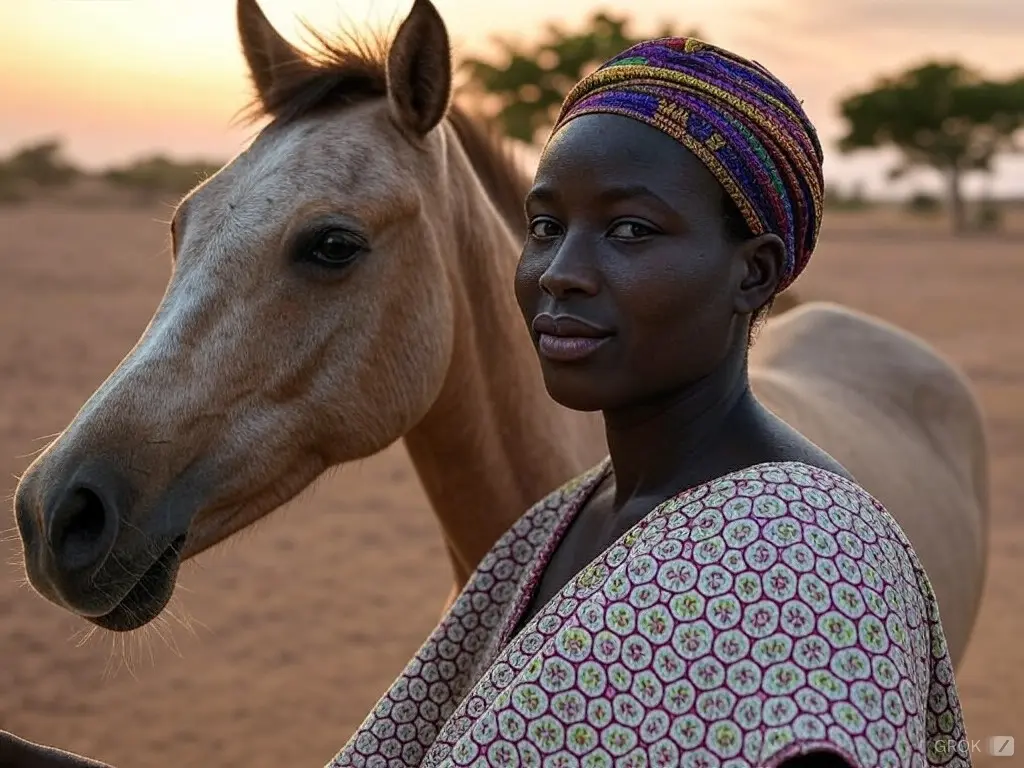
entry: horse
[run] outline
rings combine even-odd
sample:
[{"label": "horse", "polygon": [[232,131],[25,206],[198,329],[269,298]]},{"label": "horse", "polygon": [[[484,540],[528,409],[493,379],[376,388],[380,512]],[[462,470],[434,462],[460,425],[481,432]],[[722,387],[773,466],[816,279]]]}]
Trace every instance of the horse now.
[{"label": "horse", "polygon": [[[179,565],[285,504],[329,467],[365,458],[402,438],[444,535],[458,591],[491,545],[532,503],[607,454],[599,415],[566,410],[547,397],[534,351],[513,298],[512,279],[525,222],[522,206],[528,178],[496,133],[452,100],[452,54],[445,24],[430,0],[416,0],[389,46],[317,38],[312,50],[301,52],[276,33],[254,0],[237,0],[238,33],[256,97],[254,113],[269,120],[247,147],[180,201],[170,225],[173,266],[165,293],[137,343],[21,477],[14,503],[29,581],[43,597],[109,631],[131,631],[159,616],[174,590]],[[810,301],[768,320],[751,352],[752,389],[769,408],[836,457],[894,516],[914,544],[938,595],[951,654],[959,662],[975,619],[984,578],[988,524],[986,445],[980,409],[964,375],[923,341],[870,316],[833,304]]]}]

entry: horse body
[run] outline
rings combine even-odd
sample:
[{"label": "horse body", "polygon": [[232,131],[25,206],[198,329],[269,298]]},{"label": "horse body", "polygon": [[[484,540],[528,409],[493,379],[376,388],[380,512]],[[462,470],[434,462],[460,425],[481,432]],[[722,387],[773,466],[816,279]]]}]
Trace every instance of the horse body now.
[{"label": "horse body", "polygon": [[979,608],[986,570],[989,526],[987,448],[980,407],[964,375],[922,340],[876,318],[830,303],[812,301],[768,321],[751,353],[750,375],[753,392],[774,413],[824,449],[851,472],[857,482],[882,503],[901,526],[918,555],[936,593],[951,657],[957,664],[963,656]]},{"label": "horse body", "polygon": [[[428,0],[417,0],[385,56],[328,47],[317,60],[301,54],[275,32],[253,0],[238,0],[239,33],[261,109],[272,120],[249,147],[182,201],[171,225],[175,266],[165,296],[137,345],[21,478],[14,502],[30,581],[49,600],[110,630],[132,630],[159,615],[173,591],[178,565],[290,500],[328,467],[370,456],[403,437],[443,531],[459,589],[491,544],[535,501],[606,454],[600,415],[567,411],[549,398],[511,290],[527,179],[464,112],[451,108],[451,51],[443,22]],[[984,441],[977,407],[957,371],[909,335],[839,308],[809,305],[768,321],[754,349],[751,374],[755,393],[775,412],[839,459],[900,521],[927,566],[944,612],[953,660],[959,660],[976,612],[987,528]],[[930,535],[939,520],[971,547]]]}]

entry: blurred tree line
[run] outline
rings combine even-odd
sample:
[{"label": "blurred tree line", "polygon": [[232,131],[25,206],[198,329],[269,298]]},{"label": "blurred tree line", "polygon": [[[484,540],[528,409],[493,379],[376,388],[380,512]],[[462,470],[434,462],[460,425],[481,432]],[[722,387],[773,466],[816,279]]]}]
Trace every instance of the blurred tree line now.
[{"label": "blurred tree line", "polygon": [[[996,157],[1020,150],[1019,139],[1024,122],[1024,74],[1004,80],[988,79],[960,62],[927,62],[897,74],[879,78],[870,85],[841,99],[838,108],[847,128],[837,147],[845,153],[889,147],[897,150],[902,161],[889,174],[893,180],[916,168],[929,168],[944,180],[946,206],[954,231],[994,224],[991,220],[968,221],[962,186],[968,174],[991,174]],[[550,24],[533,43],[496,39],[496,53],[490,58],[468,58],[459,63],[460,95],[467,95],[514,140],[534,145],[544,140],[570,87],[605,60],[646,37],[632,34],[627,16],[598,11],[577,31]],[[181,163],[156,155],[100,174],[109,182],[150,196],[183,194],[220,166],[214,162]],[[26,182],[39,187],[62,185],[82,174],[61,156],[59,142],[45,141],[18,151],[0,162],[0,198],[18,194],[17,186]],[[868,205],[860,189],[847,194],[830,186],[826,197],[829,205],[853,210]],[[909,206],[925,213],[936,209],[940,201],[920,192]],[[698,30],[681,31],[666,24],[655,34],[701,36]],[[993,219],[992,206],[979,206],[981,218]]]},{"label": "blurred tree line", "polygon": [[44,140],[16,150],[5,158],[0,158],[0,203],[7,203],[19,201],[25,196],[25,187],[48,188],[62,186],[81,176],[81,171],[64,159],[59,140]]},{"label": "blurred tree line", "polygon": [[60,188],[80,179],[91,177],[100,179],[132,193],[142,202],[150,202],[163,198],[177,198],[183,196],[204,179],[217,171],[224,164],[210,161],[177,161],[163,155],[155,155],[103,170],[94,174],[85,172],[66,159],[61,142],[55,139],[45,139],[16,150],[7,157],[0,157],[0,203],[15,203],[28,198],[36,191]]}]

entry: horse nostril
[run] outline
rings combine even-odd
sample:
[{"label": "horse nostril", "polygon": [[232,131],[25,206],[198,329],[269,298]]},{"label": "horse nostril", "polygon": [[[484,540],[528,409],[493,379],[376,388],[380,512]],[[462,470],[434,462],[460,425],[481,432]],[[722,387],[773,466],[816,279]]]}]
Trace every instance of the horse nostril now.
[{"label": "horse nostril", "polygon": [[61,568],[68,571],[82,570],[96,565],[106,554],[113,540],[111,528],[116,524],[112,510],[108,509],[99,495],[91,489],[80,486],[69,490],[54,508],[49,528],[49,543]]}]

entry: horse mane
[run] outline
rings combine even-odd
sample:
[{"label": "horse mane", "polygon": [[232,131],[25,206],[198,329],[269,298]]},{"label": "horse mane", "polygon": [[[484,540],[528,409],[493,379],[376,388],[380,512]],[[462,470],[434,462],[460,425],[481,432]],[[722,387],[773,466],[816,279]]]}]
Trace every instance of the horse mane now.
[{"label": "horse mane", "polygon": [[[351,106],[387,96],[386,64],[390,41],[384,34],[376,33],[361,37],[343,28],[333,40],[304,24],[305,30],[310,37],[310,50],[301,60],[282,64],[275,73],[274,86],[270,91],[254,98],[244,112],[249,122],[269,117],[272,125],[284,125],[314,113]],[[506,223],[517,234],[524,225],[523,204],[529,185],[529,179],[514,157],[511,144],[500,132],[495,122],[473,115],[453,101],[447,117],[485,190]]]}]

